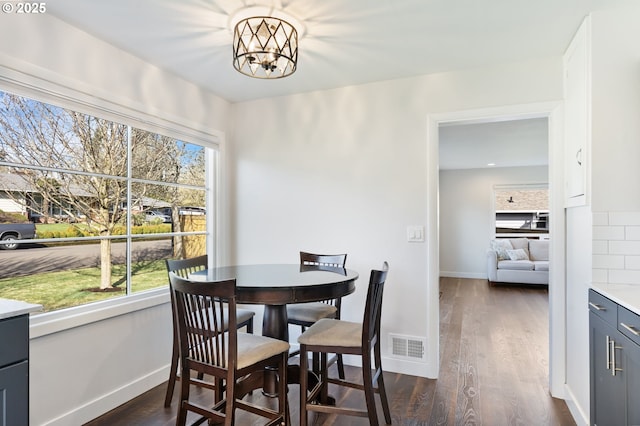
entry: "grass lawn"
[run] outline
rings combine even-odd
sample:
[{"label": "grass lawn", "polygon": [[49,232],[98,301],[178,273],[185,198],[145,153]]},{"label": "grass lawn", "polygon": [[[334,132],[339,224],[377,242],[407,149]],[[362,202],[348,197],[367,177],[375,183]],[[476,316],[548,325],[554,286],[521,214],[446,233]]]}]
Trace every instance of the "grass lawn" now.
[{"label": "grass lawn", "polygon": [[[88,268],[39,274],[29,276],[0,279],[0,298],[14,299],[43,305],[45,312],[126,295],[125,281],[126,271],[125,265],[113,265],[112,272],[112,282],[115,288],[123,289],[119,291],[111,291],[105,292],[93,291],[89,290],[99,286],[100,278],[100,268]],[[168,281],[164,259],[151,262],[144,262],[132,265],[132,291],[137,292],[168,285]]]}]

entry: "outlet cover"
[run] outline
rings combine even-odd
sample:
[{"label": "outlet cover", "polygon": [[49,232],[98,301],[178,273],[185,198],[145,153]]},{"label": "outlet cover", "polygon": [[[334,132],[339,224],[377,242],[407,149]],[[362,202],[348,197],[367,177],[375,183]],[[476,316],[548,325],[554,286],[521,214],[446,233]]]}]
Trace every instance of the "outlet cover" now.
[{"label": "outlet cover", "polygon": [[407,241],[410,242],[424,242],[425,239],[425,235],[424,226],[408,226],[407,229]]}]

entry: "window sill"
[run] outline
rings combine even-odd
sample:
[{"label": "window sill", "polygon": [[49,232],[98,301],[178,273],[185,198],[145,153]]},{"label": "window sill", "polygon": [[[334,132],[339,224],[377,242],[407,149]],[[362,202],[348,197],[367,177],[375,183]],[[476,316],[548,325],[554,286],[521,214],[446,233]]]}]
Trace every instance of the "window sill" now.
[{"label": "window sill", "polygon": [[41,314],[35,313],[30,316],[30,338],[32,339],[88,324],[156,306],[170,302],[168,286],[127,296],[108,300]]}]

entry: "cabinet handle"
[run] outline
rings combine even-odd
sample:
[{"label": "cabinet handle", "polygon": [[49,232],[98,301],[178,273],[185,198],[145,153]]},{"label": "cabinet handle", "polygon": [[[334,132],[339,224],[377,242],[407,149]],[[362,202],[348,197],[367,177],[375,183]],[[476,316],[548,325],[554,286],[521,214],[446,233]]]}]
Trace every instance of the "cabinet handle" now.
[{"label": "cabinet handle", "polygon": [[612,339],[607,334],[606,339],[606,369],[609,370],[611,365],[611,345]]},{"label": "cabinet handle", "polygon": [[578,165],[581,166],[582,164],[582,158],[581,160],[582,154],[582,148],[580,148],[576,153],[576,160]]},{"label": "cabinet handle", "polygon": [[608,310],[604,307],[600,305],[596,304],[592,302],[589,302],[589,306],[590,306],[597,310],[598,311],[605,311]]},{"label": "cabinet handle", "polygon": [[620,325],[630,332],[636,336],[640,336],[640,331],[639,331],[634,327],[621,322]]},{"label": "cabinet handle", "polygon": [[615,345],[615,341],[613,339],[609,339],[610,346],[611,362],[611,372],[612,376],[616,376],[616,372],[621,371],[622,371],[622,369],[616,367],[616,349],[622,349],[622,346],[617,346]]}]

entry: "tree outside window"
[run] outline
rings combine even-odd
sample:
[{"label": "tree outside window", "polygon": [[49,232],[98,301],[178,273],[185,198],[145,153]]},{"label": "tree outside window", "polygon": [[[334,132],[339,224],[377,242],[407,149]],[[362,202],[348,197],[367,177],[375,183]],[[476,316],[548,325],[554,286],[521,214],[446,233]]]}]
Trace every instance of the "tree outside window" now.
[{"label": "tree outside window", "polygon": [[[167,284],[163,258],[183,257],[200,253],[185,253],[184,241],[203,236],[206,232],[188,229],[184,206],[200,209],[200,219],[206,221],[203,208],[206,204],[205,151],[204,147],[148,131],[7,93],[0,92],[0,210],[12,210],[26,215],[37,224],[41,245],[19,251],[22,258],[36,258],[38,250],[49,250],[53,247],[66,247],[73,256],[82,257],[84,253],[71,250],[70,246],[86,246],[85,253],[97,253],[90,259],[83,258],[79,268],[66,268],[62,262],[58,271],[94,277],[89,287],[80,290],[101,293],[127,294],[136,288],[136,280],[151,282],[151,287]],[[33,276],[25,269],[24,274],[14,273],[14,280],[6,282],[0,276],[0,296],[27,300],[23,297],[11,297],[19,276]],[[39,295],[28,295],[28,301],[43,303]],[[165,252],[149,249],[160,246],[166,247]],[[73,278],[59,278],[60,283],[67,282]],[[0,269],[5,261],[0,255]],[[84,268],[93,261],[93,268]],[[84,304],[85,297],[77,297]],[[70,300],[68,306],[78,304]]]}]

